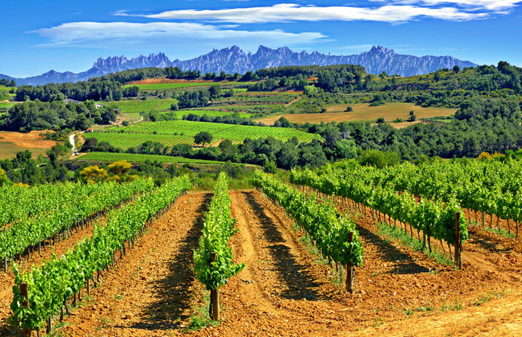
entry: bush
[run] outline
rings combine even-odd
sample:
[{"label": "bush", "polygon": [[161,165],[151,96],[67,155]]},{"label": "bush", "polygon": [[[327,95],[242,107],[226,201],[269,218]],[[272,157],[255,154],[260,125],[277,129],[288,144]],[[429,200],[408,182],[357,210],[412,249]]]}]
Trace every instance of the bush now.
[{"label": "bush", "polygon": [[376,122],[377,123],[385,123],[385,119],[382,117],[381,117],[377,119]]},{"label": "bush", "polygon": [[353,111],[353,108],[351,106],[347,106],[346,110],[344,111],[349,112]]},{"label": "bush", "polygon": [[206,132],[202,131],[204,132],[200,132],[194,136],[194,143],[198,144],[202,144],[211,143],[213,136],[208,132]]},{"label": "bush", "polygon": [[384,152],[377,150],[367,150],[360,156],[359,161],[361,165],[369,166],[373,166],[379,168],[383,168],[387,166],[392,166],[398,164],[400,161],[400,157],[398,153],[392,152]]}]

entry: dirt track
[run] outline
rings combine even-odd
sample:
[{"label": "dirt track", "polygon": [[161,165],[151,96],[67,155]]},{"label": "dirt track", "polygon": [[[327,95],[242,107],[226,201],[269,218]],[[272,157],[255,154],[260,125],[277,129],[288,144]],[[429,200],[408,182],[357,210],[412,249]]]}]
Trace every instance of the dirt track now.
[{"label": "dirt track", "polygon": [[[347,294],[336,280],[337,274],[329,265],[321,262],[302,241],[302,235],[282,210],[256,191],[231,192],[232,214],[237,220],[238,233],[233,236],[231,243],[237,261],[246,263],[246,268],[220,289],[224,321],[218,327],[209,327],[187,334],[197,336],[401,336],[481,335],[514,336],[522,329],[522,306],[521,287],[522,255],[507,244],[501,246],[494,234],[480,232],[464,248],[464,270],[456,271],[436,264],[422,254],[383,240],[376,233],[370,217],[359,216],[357,223],[365,251],[365,264],[356,272],[356,291],[354,295]],[[133,248],[104,278],[101,288],[92,291],[92,299],[66,319],[67,327],[61,329],[62,336],[168,336],[184,334],[193,313],[203,306],[204,289],[194,278],[192,266],[192,250],[196,247],[202,226],[202,216],[211,198],[209,193],[190,193],[179,198],[173,207],[150,227]]]}]

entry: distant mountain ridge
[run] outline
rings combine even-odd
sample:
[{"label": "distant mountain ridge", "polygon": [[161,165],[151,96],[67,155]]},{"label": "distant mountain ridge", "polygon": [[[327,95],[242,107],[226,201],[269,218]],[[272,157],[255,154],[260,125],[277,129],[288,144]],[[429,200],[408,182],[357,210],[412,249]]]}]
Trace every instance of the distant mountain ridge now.
[{"label": "distant mountain ridge", "polygon": [[[450,56],[417,56],[397,54],[394,50],[379,46],[373,46],[369,51],[354,55],[340,56],[323,54],[316,51],[309,53],[305,51],[295,52],[287,47],[273,49],[260,45],[256,53],[246,53],[237,46],[219,50],[215,49],[209,53],[190,60],[171,60],[163,53],[140,56],[129,59],[124,56],[103,58],[98,58],[91,69],[80,73],[65,72],[61,73],[53,70],[38,76],[23,78],[14,78],[19,85],[24,84],[39,85],[49,83],[75,82],[116,72],[131,69],[147,67],[178,67],[183,70],[199,70],[203,73],[212,72],[243,73],[265,68],[296,65],[320,65],[353,64],[364,66],[368,73],[378,74],[384,71],[390,75],[395,74],[403,76],[426,74],[442,68],[452,68],[457,64],[460,68],[477,66],[473,62],[459,60]],[[0,78],[14,79],[8,76],[0,74]]]}]

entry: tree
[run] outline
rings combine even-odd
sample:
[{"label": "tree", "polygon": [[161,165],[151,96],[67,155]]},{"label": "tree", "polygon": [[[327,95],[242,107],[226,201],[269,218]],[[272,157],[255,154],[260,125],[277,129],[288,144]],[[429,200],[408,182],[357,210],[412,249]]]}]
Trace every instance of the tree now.
[{"label": "tree", "polygon": [[413,122],[416,121],[416,116],[415,114],[411,114],[409,118],[408,119],[409,122]]},{"label": "tree", "polygon": [[203,131],[198,133],[194,136],[194,143],[197,144],[210,144],[213,138],[212,134],[211,134],[208,132]]},{"label": "tree", "polygon": [[9,183],[9,180],[5,172],[1,167],[0,169],[0,187]]},{"label": "tree", "polygon": [[117,181],[120,182],[125,182],[133,180],[136,176],[129,176],[129,174],[133,166],[132,164],[127,162],[125,159],[121,161],[114,162],[108,166],[108,170],[111,175],[112,175],[112,179]]},{"label": "tree", "polygon": [[357,148],[356,144],[354,140],[343,139],[339,141],[338,141],[335,146],[335,153],[338,159],[348,159],[355,158],[357,155]]},{"label": "tree", "polygon": [[459,73],[460,71],[460,67],[457,65],[456,64],[453,68],[453,72],[455,73]]},{"label": "tree", "polygon": [[86,138],[85,142],[82,146],[81,148],[81,152],[89,152],[94,150],[98,145],[98,139],[96,138]]},{"label": "tree", "polygon": [[349,112],[353,111],[353,108],[351,106],[347,106],[346,110],[344,111]]},{"label": "tree", "polygon": [[96,183],[101,182],[107,180],[108,176],[108,174],[106,170],[97,166],[91,166],[84,168],[80,173],[80,175],[85,182],[90,183]]},{"label": "tree", "polygon": [[221,93],[221,87],[218,85],[214,85],[209,88],[210,97],[213,98],[218,98]]}]

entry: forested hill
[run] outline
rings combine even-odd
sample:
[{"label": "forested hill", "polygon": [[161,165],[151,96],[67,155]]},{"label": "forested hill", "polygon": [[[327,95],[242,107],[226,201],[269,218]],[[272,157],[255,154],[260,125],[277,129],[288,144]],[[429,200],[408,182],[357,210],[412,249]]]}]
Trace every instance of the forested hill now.
[{"label": "forested hill", "polygon": [[[409,76],[429,73],[442,68],[450,68],[457,66],[462,68],[476,66],[472,62],[460,60],[450,56],[417,56],[398,54],[393,50],[379,46],[375,46],[368,51],[360,54],[341,56],[320,53],[315,51],[311,53],[305,51],[295,52],[286,47],[276,49],[260,46],[256,53],[246,53],[236,46],[219,50],[214,50],[207,54],[188,60],[171,60],[163,53],[135,57],[129,59],[123,56],[116,57],[100,58],[96,61],[91,69],[80,73],[50,71],[41,75],[32,77],[15,79],[17,83],[37,85],[41,84],[83,81],[90,78],[131,69],[151,67],[163,68],[168,67],[177,67],[184,71],[193,70],[203,73],[222,72],[243,74],[249,71],[255,71],[261,69],[295,65],[299,66],[308,65],[330,65],[347,64],[362,65],[370,74],[378,74],[384,71],[389,74],[394,74],[402,76]],[[0,78],[4,77],[11,80],[10,76],[0,74]]]}]

